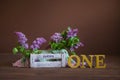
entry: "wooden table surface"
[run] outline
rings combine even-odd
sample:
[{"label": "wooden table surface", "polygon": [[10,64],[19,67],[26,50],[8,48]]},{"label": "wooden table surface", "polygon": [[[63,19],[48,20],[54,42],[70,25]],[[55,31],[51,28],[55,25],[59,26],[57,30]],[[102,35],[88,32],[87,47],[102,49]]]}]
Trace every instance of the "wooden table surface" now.
[{"label": "wooden table surface", "polygon": [[11,63],[17,60],[21,56],[15,55],[17,56],[10,54],[2,54],[1,52],[0,57],[0,80],[120,80],[120,67],[119,60],[120,62],[119,56],[114,56],[106,55],[106,60],[107,68],[103,69],[99,69],[91,68],[93,69],[87,68],[83,69],[79,68],[74,69],[68,68],[18,68],[12,67]]}]

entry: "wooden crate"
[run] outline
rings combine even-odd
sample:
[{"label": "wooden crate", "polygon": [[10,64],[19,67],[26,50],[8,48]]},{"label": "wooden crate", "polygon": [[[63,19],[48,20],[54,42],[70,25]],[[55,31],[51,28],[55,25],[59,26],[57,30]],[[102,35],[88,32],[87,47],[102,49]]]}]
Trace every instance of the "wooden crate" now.
[{"label": "wooden crate", "polygon": [[58,53],[54,54],[48,53],[42,53],[40,54],[31,54],[30,57],[30,67],[34,68],[45,67],[65,67],[66,65],[66,58],[65,60],[66,55],[63,53]]}]

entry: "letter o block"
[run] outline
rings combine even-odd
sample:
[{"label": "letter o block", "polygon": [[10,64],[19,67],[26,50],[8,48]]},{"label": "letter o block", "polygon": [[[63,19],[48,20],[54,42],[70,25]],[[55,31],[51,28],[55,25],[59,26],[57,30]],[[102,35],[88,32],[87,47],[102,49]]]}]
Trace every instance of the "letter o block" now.
[{"label": "letter o block", "polygon": [[[80,66],[80,57],[76,55],[71,55],[68,59],[68,66],[72,68],[78,68],[76,67]],[[76,64],[74,66],[71,62],[73,58],[76,58],[77,60]]]}]

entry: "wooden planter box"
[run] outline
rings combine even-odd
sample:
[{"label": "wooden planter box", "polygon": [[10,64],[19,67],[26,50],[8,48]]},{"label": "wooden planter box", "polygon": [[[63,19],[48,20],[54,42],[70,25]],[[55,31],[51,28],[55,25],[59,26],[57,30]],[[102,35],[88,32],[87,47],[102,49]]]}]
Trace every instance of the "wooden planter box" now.
[{"label": "wooden planter box", "polygon": [[30,57],[30,67],[33,68],[46,67],[65,67],[67,65],[66,62],[66,53],[65,55],[64,51],[56,52],[55,54],[51,54],[51,53],[45,50],[40,54],[31,54]]}]

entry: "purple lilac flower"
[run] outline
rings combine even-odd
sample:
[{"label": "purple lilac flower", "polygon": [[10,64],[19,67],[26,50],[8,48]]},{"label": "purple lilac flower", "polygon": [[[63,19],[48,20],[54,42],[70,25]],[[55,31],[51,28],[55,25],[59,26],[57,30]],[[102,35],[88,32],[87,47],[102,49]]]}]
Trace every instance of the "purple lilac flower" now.
[{"label": "purple lilac flower", "polygon": [[78,45],[82,47],[84,47],[84,45],[81,41]]},{"label": "purple lilac flower", "polygon": [[26,49],[28,49],[28,44],[26,43],[28,39],[26,37],[22,32],[15,32],[16,36],[17,34],[18,40],[18,41],[20,44],[21,45]]},{"label": "purple lilac flower", "polygon": [[36,40],[34,40],[31,46],[29,47],[34,50],[40,48],[41,45],[47,41],[42,37],[40,38],[36,38]]},{"label": "purple lilac flower", "polygon": [[28,49],[29,47],[27,43],[26,43],[22,45],[25,49]]},{"label": "purple lilac flower", "polygon": [[81,42],[80,42],[78,43],[74,46],[70,47],[70,50],[71,52],[75,50],[73,49],[79,49],[77,48],[81,46],[82,47],[85,45]]},{"label": "purple lilac flower", "polygon": [[15,34],[19,37],[25,37],[25,35],[21,32],[15,32]]},{"label": "purple lilac flower", "polygon": [[74,29],[68,28],[67,34],[67,38],[73,37],[77,36],[78,30],[79,29]]},{"label": "purple lilac flower", "polygon": [[72,46],[70,49],[71,52],[74,51],[74,47]]},{"label": "purple lilac flower", "polygon": [[81,42],[80,42],[78,43],[74,46],[76,49],[81,46],[82,47],[85,45]]},{"label": "purple lilac flower", "polygon": [[36,42],[37,44],[41,44],[46,42],[46,38],[45,40],[42,36],[41,38],[36,38]]},{"label": "purple lilac flower", "polygon": [[56,42],[56,43],[61,41],[62,39],[61,33],[54,33],[51,37],[52,40]]}]

